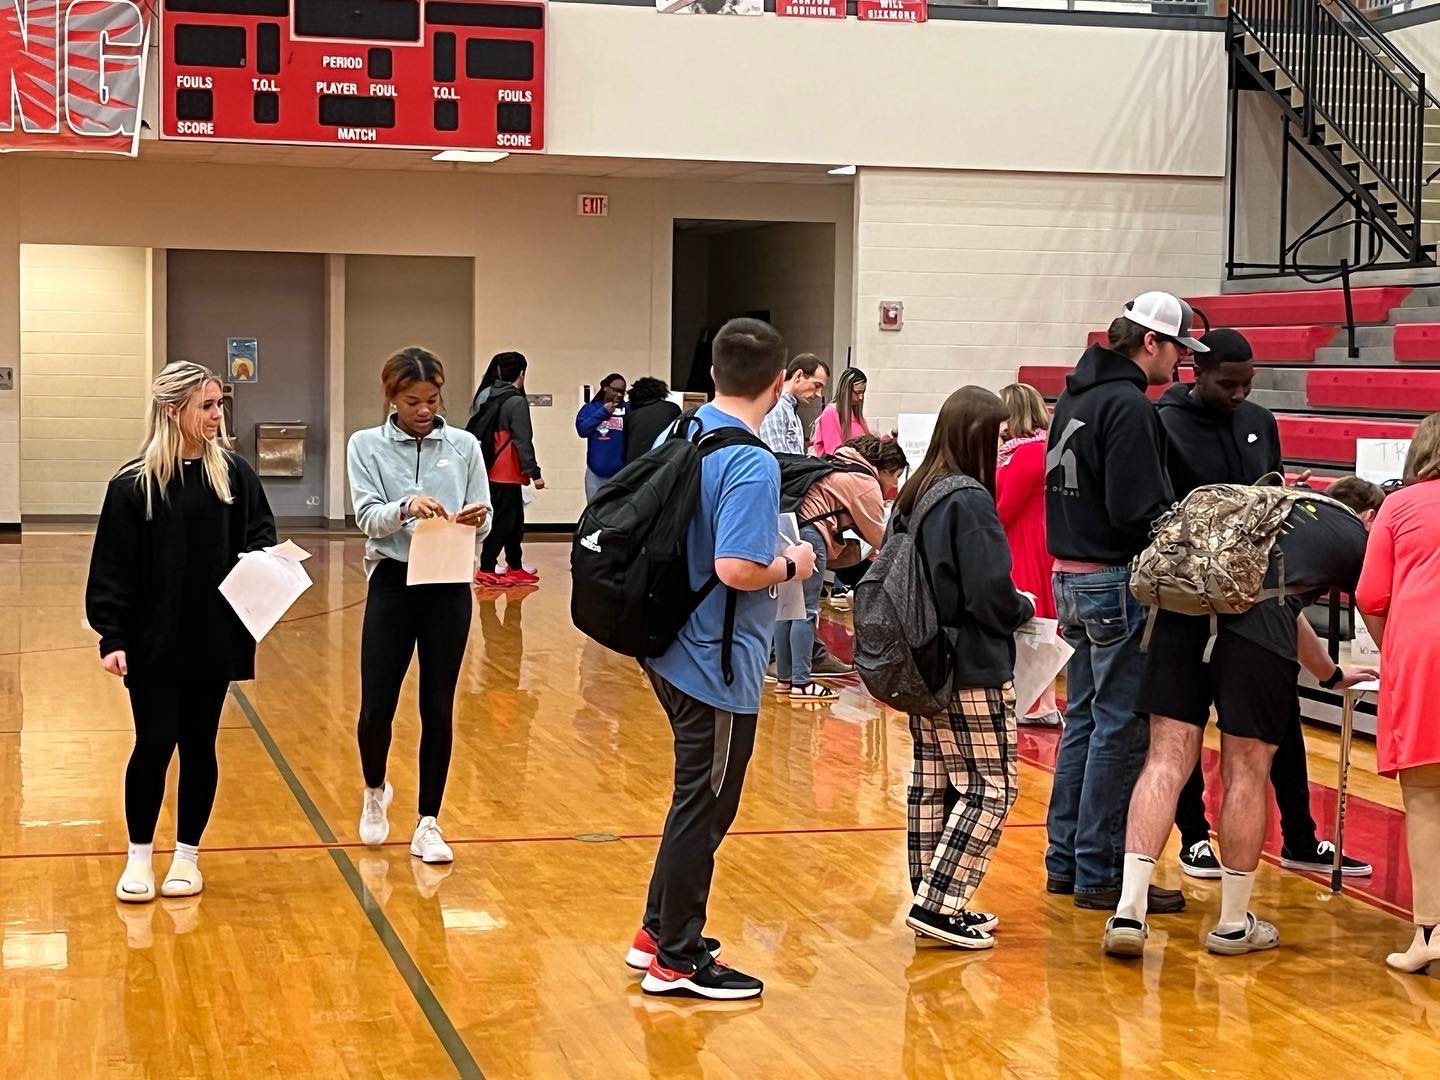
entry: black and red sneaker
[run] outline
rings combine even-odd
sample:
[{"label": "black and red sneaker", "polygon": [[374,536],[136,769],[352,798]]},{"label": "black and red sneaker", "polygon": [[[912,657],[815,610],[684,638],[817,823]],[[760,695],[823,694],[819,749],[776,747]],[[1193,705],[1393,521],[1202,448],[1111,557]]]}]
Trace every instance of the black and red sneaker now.
[{"label": "black and red sneaker", "polygon": [[695,997],[713,1000],[741,1000],[760,996],[764,988],[762,981],[725,966],[712,958],[708,963],[689,972],[669,969],[661,965],[658,958],[651,963],[641,984],[642,990],[649,994],[679,997]]},{"label": "black and red sneaker", "polygon": [[[656,940],[643,926],[637,933],[625,958],[626,966],[638,971],[647,971],[657,955],[658,949]],[[721,942],[714,938],[706,937],[701,940],[712,957],[717,957],[721,950]]]}]

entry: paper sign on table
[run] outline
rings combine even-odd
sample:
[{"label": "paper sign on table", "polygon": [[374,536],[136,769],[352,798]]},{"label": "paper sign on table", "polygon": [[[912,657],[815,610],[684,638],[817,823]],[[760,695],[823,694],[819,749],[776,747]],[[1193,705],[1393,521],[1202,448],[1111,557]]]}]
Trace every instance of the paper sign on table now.
[{"label": "paper sign on table", "polygon": [[[776,589],[777,601],[776,621],[793,621],[806,619],[805,601],[803,591],[804,583],[798,579],[779,584]],[[800,543],[799,528],[796,513],[782,513],[779,517],[776,555],[781,555],[790,547]]]},{"label": "paper sign on table", "polygon": [[1018,629],[1015,635],[1016,651],[1014,686],[1017,715],[1022,716],[1028,712],[1065,667],[1075,650],[1057,632],[1057,621],[1053,619],[1035,618]]},{"label": "paper sign on table", "polygon": [[256,641],[261,641],[295,602],[313,584],[301,563],[311,555],[288,539],[282,544],[259,551],[244,553],[237,564],[221,584],[219,590]]},{"label": "paper sign on table", "polygon": [[460,525],[446,519],[437,517],[423,520],[416,524],[412,533],[407,574],[407,585],[412,586],[424,584],[467,583],[472,581],[474,569],[476,528],[472,525]]}]

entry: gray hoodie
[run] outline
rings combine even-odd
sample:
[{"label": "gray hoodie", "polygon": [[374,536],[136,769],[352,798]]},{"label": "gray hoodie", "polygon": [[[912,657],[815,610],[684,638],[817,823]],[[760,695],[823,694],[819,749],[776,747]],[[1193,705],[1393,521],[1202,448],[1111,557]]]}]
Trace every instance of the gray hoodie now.
[{"label": "gray hoodie", "polygon": [[[423,439],[416,439],[401,429],[392,415],[379,427],[358,431],[350,438],[347,451],[347,467],[357,525],[367,537],[365,564],[367,578],[383,557],[407,562],[414,519],[403,512],[412,496],[424,494],[437,499],[452,516],[471,502],[492,506],[483,458],[477,440],[465,430],[449,426],[438,416],[432,429]],[[477,541],[490,531],[490,515],[477,527]]]}]

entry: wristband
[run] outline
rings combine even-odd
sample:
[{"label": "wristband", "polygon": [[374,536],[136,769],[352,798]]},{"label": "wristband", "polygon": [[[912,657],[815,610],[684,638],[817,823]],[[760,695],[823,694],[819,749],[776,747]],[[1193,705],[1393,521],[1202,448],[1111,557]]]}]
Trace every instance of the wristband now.
[{"label": "wristband", "polygon": [[1333,689],[1345,678],[1345,674],[1342,668],[1337,665],[1333,673],[1325,680],[1319,683],[1320,687],[1327,690]]},{"label": "wristband", "polygon": [[797,571],[797,566],[793,559],[786,556],[782,556],[786,565],[786,572],[783,580],[788,582],[794,579]]}]

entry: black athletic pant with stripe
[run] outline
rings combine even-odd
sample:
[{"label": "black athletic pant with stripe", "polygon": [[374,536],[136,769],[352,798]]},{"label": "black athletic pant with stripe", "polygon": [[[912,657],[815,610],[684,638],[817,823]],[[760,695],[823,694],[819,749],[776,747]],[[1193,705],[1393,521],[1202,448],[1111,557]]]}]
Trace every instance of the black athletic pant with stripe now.
[{"label": "black athletic pant with stripe", "polygon": [[736,816],[745,774],[754,746],[757,716],[726,712],[692,698],[655,673],[647,673],[671,724],[675,751],[674,792],[650,884],[643,925],[659,944],[658,961],[666,968],[688,972],[708,962],[709,955],[702,942],[716,851]]},{"label": "black athletic pant with stripe", "polygon": [[404,680],[416,650],[419,654],[420,772],[418,815],[438,817],[445,789],[453,739],[453,702],[470,630],[473,601],[469,584],[434,584],[407,586],[408,564],[384,558],[370,576],[361,642],[361,703],[357,734],[366,786],[379,789],[385,781],[394,718]]}]

